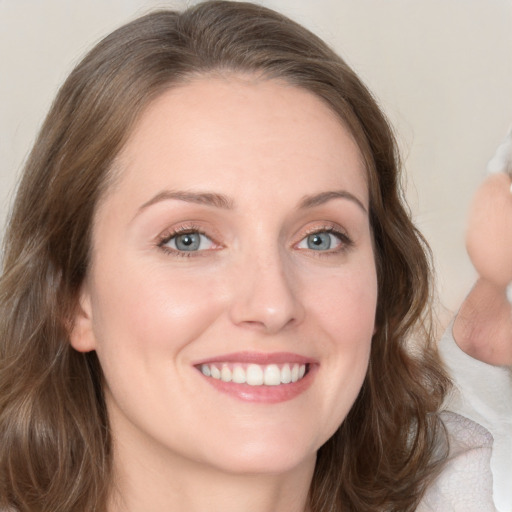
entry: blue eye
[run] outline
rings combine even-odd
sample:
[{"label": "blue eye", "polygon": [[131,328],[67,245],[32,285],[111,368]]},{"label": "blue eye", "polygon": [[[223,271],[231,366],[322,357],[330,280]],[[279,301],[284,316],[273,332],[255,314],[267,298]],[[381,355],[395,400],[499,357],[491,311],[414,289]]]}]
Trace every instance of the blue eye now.
[{"label": "blue eye", "polygon": [[211,249],[215,243],[209,238],[203,234],[195,231],[186,233],[176,234],[162,242],[161,247],[181,252],[193,252]]},{"label": "blue eye", "polygon": [[339,248],[342,244],[341,236],[336,233],[327,231],[318,231],[320,232],[311,233],[298,243],[297,248],[302,249],[307,249],[315,251],[327,251]]}]

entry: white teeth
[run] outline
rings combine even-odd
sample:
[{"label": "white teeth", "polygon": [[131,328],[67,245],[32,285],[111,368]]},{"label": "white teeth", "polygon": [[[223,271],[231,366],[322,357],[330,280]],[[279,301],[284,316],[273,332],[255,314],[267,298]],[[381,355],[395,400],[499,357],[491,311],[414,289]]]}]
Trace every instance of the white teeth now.
[{"label": "white teeth", "polygon": [[263,371],[260,365],[252,364],[248,366],[246,373],[246,383],[252,386],[257,386],[262,385],[264,381],[263,378]]},{"label": "white teeth", "polygon": [[225,382],[232,382],[241,384],[246,383],[252,386],[276,386],[282,384],[294,383],[303,378],[306,372],[306,365],[297,363],[293,364],[285,364],[281,367],[276,364],[265,365],[249,364],[246,368],[241,364],[230,365],[229,363],[221,363],[219,364],[202,364],[200,370],[206,377],[210,377]]},{"label": "white teeth", "polygon": [[211,377],[215,378],[216,379],[220,379],[221,375],[221,373],[219,369],[215,366],[211,366]]},{"label": "white teeth", "polygon": [[290,383],[292,379],[291,372],[290,368],[288,364],[285,364],[281,372],[281,381],[286,384],[286,383]]},{"label": "white teeth", "polygon": [[244,370],[241,366],[237,365],[236,365],[233,370],[232,375],[232,381],[236,383],[245,383],[246,381],[246,374]]},{"label": "white teeth", "polygon": [[281,373],[277,365],[274,364],[266,366],[264,373],[264,384],[268,386],[273,386],[281,384]]},{"label": "white teeth", "polygon": [[232,373],[228,366],[223,366],[221,372],[221,380],[225,382],[231,382],[232,378]]}]

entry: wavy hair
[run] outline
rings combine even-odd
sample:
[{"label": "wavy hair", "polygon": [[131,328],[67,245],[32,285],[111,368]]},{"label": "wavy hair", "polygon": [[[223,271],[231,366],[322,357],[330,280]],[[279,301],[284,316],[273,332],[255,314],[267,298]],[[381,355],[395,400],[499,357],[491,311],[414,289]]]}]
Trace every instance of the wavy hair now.
[{"label": "wavy hair", "polygon": [[[24,512],[104,511],[112,485],[112,451],[108,417],[102,391],[102,371],[95,353],[82,354],[71,348],[68,335],[82,282],[88,271],[93,215],[112,178],[115,159],[144,108],[162,92],[193,77],[219,72],[251,73],[282,80],[310,91],[327,103],[353,135],[366,162],[370,195],[370,220],[373,233],[378,277],[377,316],[368,372],[360,393],[346,420],[320,450],[309,496],[311,511],[414,511],[429,481],[437,472],[444,455],[434,456],[444,431],[437,413],[449,384],[435,351],[430,325],[430,257],[427,245],[410,220],[399,183],[399,161],[393,134],[377,103],[350,67],[314,34],[274,11],[248,3],[211,1],[180,12],[158,11],[133,21],[107,36],[77,65],[59,91],[26,164],[4,241],[3,266],[0,288],[0,509]],[[418,340],[413,351],[409,346],[412,335]]]}]

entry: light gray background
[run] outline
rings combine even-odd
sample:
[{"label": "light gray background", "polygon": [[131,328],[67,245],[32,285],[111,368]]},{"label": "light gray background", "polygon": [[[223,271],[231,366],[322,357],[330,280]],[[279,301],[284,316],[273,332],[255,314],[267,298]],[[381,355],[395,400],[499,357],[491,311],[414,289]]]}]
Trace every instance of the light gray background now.
[{"label": "light gray background", "polygon": [[[415,218],[434,250],[441,304],[440,319],[445,324],[471,286],[475,275],[464,249],[465,216],[471,196],[484,174],[486,164],[512,122],[512,0],[261,0],[263,4],[281,11],[307,26],[330,43],[360,74],[373,91],[396,128],[407,172],[407,193]],[[0,0],[0,226],[4,224],[19,171],[57,88],[80,57],[104,35],[121,24],[156,7],[181,7],[194,3],[184,1],[116,0]]]}]

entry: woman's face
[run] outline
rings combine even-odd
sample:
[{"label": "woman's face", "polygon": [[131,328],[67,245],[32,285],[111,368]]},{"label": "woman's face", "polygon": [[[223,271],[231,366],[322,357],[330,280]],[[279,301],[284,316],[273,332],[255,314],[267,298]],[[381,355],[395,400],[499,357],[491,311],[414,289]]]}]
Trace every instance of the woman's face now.
[{"label": "woman's face", "polygon": [[343,422],[359,391],[367,370],[377,297],[377,281],[368,212],[368,194],[362,157],[352,137],[326,105],[310,92],[276,81],[237,76],[202,78],[163,93],[144,113],[116,162],[117,179],[96,211],[91,262],[71,343],[80,351],[96,350],[104,373],[106,401],[117,449],[127,461],[155,457],[178,464],[190,463],[238,472],[284,472],[303,464],[314,465],[316,451]]}]

